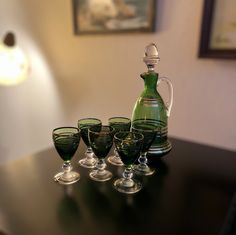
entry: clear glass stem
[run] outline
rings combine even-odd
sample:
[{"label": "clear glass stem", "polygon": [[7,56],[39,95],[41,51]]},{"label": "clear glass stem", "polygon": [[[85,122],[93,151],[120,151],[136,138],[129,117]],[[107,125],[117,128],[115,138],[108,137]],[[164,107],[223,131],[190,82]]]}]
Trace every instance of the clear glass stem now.
[{"label": "clear glass stem", "polygon": [[124,171],[123,174],[123,178],[124,176],[122,184],[126,187],[132,187],[134,185],[134,181],[132,180],[133,174],[132,168],[131,166],[127,166]]},{"label": "clear glass stem", "polygon": [[105,159],[99,159],[97,162],[96,166],[97,170],[97,174],[100,175],[104,175],[106,173],[105,170],[106,166]]},{"label": "clear glass stem", "polygon": [[92,159],[93,159],[94,155],[94,154],[91,147],[89,146],[88,146],[86,151],[85,154],[88,161]]},{"label": "clear glass stem", "polygon": [[138,160],[139,164],[140,162],[140,167],[143,168],[143,169],[148,167],[147,162],[148,164],[147,153],[148,152],[142,152]]},{"label": "clear glass stem", "polygon": [[73,167],[72,168],[71,161],[65,161],[62,166],[63,174],[63,178],[69,178],[70,172],[71,172]]},{"label": "clear glass stem", "polygon": [[120,160],[120,158],[116,148],[114,150],[114,157],[118,160]]}]

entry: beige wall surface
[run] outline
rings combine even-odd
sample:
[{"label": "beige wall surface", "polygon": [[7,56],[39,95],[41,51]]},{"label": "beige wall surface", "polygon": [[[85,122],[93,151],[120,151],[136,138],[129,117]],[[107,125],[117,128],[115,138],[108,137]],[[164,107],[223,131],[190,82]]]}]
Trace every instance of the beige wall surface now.
[{"label": "beige wall surface", "polygon": [[77,36],[73,34],[72,13],[72,5],[70,0],[0,0],[0,37],[4,35],[6,31],[12,30],[16,33],[18,42],[28,54],[31,64],[30,80],[15,87],[0,87],[0,155],[2,161],[19,157],[38,151],[52,145],[51,132],[54,127],[68,125],[76,125],[78,118],[95,116],[102,119],[105,124],[109,117],[119,115],[131,117],[133,106],[143,87],[143,81],[138,75],[146,70],[142,60],[144,48],[149,42],[155,42],[158,46],[161,59],[158,68],[160,75],[167,76],[172,80],[174,87],[174,103],[169,123],[169,135],[229,149],[236,150],[236,60],[201,59],[197,58],[203,0],[190,1],[180,0],[160,0],[157,7],[156,32],[147,34],[91,35]]}]

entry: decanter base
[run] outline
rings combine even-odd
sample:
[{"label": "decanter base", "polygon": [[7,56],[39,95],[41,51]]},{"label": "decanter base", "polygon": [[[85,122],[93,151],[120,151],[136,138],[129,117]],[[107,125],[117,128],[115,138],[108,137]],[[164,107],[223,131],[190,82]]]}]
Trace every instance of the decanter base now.
[{"label": "decanter base", "polygon": [[154,143],[150,148],[148,152],[148,160],[151,156],[151,158],[156,157],[162,157],[167,154],[167,153],[171,151],[172,147],[171,141],[167,140],[166,141],[160,144],[154,142]]}]

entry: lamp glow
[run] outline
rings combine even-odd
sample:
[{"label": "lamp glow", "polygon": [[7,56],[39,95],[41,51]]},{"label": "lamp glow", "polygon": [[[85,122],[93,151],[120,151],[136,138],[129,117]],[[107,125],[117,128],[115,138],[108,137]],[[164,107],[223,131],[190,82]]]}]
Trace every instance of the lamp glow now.
[{"label": "lamp glow", "polygon": [[12,33],[12,40],[6,40],[9,35],[9,33],[5,38],[4,43],[0,42],[0,85],[15,85],[20,83],[27,79],[29,74],[29,63],[27,58],[22,49],[16,45],[15,44],[14,36]]}]

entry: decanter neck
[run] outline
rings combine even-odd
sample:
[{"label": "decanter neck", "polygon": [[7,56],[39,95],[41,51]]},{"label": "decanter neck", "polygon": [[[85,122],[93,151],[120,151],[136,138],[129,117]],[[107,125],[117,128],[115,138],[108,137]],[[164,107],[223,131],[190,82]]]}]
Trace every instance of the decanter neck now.
[{"label": "decanter neck", "polygon": [[158,73],[153,72],[155,71],[151,72],[150,71],[148,72],[143,73],[140,75],[143,79],[145,84],[145,91],[146,89],[151,90],[156,90],[158,77]]}]

